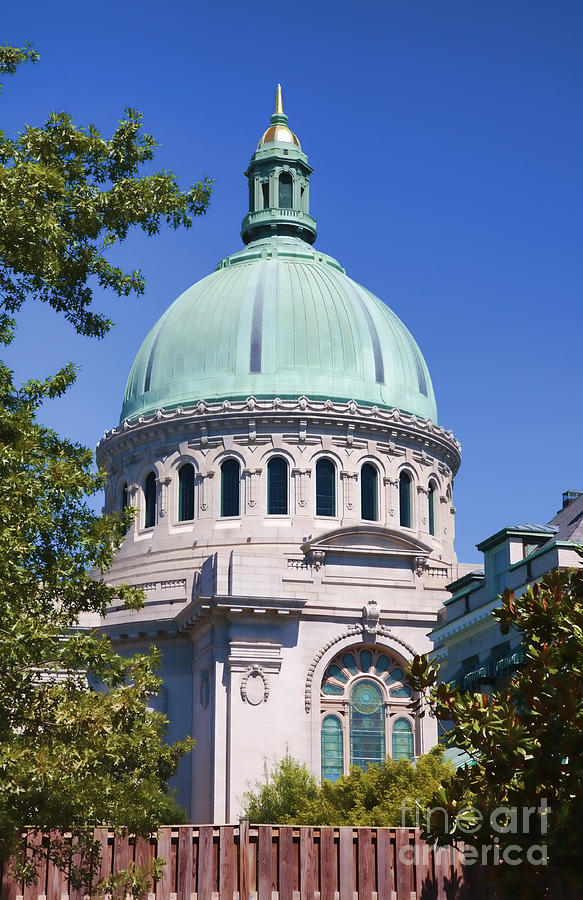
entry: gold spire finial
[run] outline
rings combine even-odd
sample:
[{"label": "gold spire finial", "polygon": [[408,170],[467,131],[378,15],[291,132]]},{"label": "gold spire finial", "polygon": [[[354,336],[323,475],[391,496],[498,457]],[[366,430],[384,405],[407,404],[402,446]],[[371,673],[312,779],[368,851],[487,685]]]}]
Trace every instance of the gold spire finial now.
[{"label": "gold spire finial", "polygon": [[283,114],[282,93],[281,86],[278,82],[276,94],[275,114],[279,114],[279,115]]}]

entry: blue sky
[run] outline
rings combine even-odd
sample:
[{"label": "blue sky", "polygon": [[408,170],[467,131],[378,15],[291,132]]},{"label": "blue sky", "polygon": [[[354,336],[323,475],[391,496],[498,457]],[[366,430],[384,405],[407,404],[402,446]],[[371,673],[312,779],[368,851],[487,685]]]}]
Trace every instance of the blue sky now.
[{"label": "blue sky", "polygon": [[60,431],[90,446],[118,420],[125,380],[141,340],[169,303],[189,285],[211,271],[221,257],[240,248],[239,225],[246,211],[247,189],[242,173],[272,112],[276,82],[283,83],[285,110],[312,164],[311,209],[319,224],[318,247],[337,258],[352,276],[387,302],[413,332],[427,360],[436,392],[440,422],[453,430],[462,444],[463,463],[456,482],[457,552],[462,561],[478,561],[475,543],[507,524],[548,520],[559,507],[562,490],[583,488],[580,357],[583,287],[583,116],[583,4],[574,0],[406,0],[349,4],[315,0],[311,5],[231,2],[99,3],[29,1],[2,9],[3,40],[16,45],[29,40],[41,54],[41,62],[6,80],[0,100],[1,127],[9,134],[43,121],[51,110],[67,110],[80,125],[92,122],[109,135],[127,104],[142,111],[146,128],[160,141],[156,167],[174,170],[184,186],[206,173],[215,179],[211,209],[189,232],[165,232],[154,239],[135,233],[116,252],[115,259],[127,268],[141,267],[148,284],[145,297],[121,300],[98,293],[96,305],[116,321],[115,329],[102,343],[79,337],[51,311],[31,304],[20,314],[20,331],[8,358],[20,376],[43,376],[70,359],[81,365],[78,383],[69,395],[48,407],[44,417]]}]

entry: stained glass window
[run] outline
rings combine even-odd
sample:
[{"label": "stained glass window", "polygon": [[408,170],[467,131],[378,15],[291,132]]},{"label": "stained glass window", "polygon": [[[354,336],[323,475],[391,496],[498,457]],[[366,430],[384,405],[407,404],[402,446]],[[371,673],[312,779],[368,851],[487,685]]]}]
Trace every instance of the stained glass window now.
[{"label": "stained glass window", "polygon": [[410,721],[404,718],[399,718],[393,723],[392,736],[392,759],[413,759],[414,753],[412,727]]},{"label": "stained glass window", "polygon": [[154,527],[156,520],[156,476],[154,472],[150,472],[146,478],[144,486],[145,518],[145,528]]},{"label": "stained glass window", "polygon": [[234,459],[226,459],[221,466],[221,517],[235,516],[239,516],[240,512],[240,467],[238,462]]},{"label": "stained glass window", "polygon": [[385,728],[383,698],[379,686],[371,681],[366,680],[357,682],[350,695],[350,765],[357,765],[365,771],[370,765],[382,763],[385,756]]},{"label": "stained glass window", "polygon": [[403,471],[399,477],[399,501],[400,523],[401,527],[411,527],[411,479],[407,472]]},{"label": "stained glass window", "polygon": [[334,464],[329,459],[321,459],[317,461],[316,470],[316,515],[321,516],[335,516],[336,512],[336,472]]},{"label": "stained glass window", "polygon": [[270,515],[287,515],[288,511],[288,466],[286,460],[281,457],[274,457],[268,462],[267,469],[267,513]]},{"label": "stained glass window", "polygon": [[344,764],[343,761],[343,742],[342,725],[339,718],[333,715],[327,715],[323,720],[321,728],[321,778],[333,781],[337,780],[343,773]]},{"label": "stained glass window", "polygon": [[376,467],[370,464],[364,464],[361,470],[361,518],[365,520],[376,521],[378,518],[378,473]]},{"label": "stained glass window", "polygon": [[179,521],[186,521],[194,519],[194,468],[192,464],[188,463],[179,468],[179,517]]}]

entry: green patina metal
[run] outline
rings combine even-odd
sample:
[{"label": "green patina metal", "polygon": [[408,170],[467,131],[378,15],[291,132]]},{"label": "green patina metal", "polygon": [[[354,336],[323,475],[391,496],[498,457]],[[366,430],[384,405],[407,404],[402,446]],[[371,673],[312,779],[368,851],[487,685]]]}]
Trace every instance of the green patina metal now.
[{"label": "green patina metal", "polygon": [[137,355],[128,378],[121,419],[138,417],[155,411],[196,404],[199,400],[212,401],[244,399],[248,397],[289,399],[305,395],[313,399],[352,400],[368,405],[395,408],[437,423],[437,412],[429,372],[416,342],[398,317],[378,298],[348,277],[339,262],[311,247],[316,234],[315,221],[309,216],[308,191],[310,168],[295,136],[287,127],[279,90],[276,110],[247,171],[250,184],[250,212],[243,222],[242,235],[247,247],[221,261],[215,272],[190,287],[172,304],[147,336]]}]

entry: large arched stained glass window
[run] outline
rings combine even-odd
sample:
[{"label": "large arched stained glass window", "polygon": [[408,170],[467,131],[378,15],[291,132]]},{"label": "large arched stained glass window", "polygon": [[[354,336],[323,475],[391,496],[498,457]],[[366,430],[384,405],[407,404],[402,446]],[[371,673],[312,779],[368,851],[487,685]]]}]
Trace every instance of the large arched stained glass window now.
[{"label": "large arched stained glass window", "polygon": [[407,719],[403,718],[399,718],[393,723],[392,734],[392,759],[413,759],[414,753],[413,735],[411,722]]},{"label": "large arched stained glass window", "polygon": [[[364,769],[373,764],[381,763],[385,756],[397,754],[397,758],[411,758],[414,753],[414,736],[411,719],[406,713],[413,694],[405,673],[403,661],[384,647],[372,645],[358,645],[342,649],[329,663],[323,675],[320,691],[322,767],[322,778],[335,778],[343,760],[345,774],[349,765],[358,765]],[[389,725],[394,719],[395,727]]]},{"label": "large arched stained glass window", "polygon": [[144,485],[145,520],[144,521],[145,528],[153,527],[156,523],[156,476],[154,472],[150,472],[147,476]]},{"label": "large arched stained glass window", "polygon": [[336,516],[336,472],[334,464],[328,459],[324,458],[319,460],[316,465],[316,515],[321,516]]},{"label": "large arched stained glass window", "polygon": [[333,781],[337,780],[343,773],[344,766],[343,757],[343,740],[342,725],[339,718],[334,715],[328,715],[323,718],[321,729],[321,777]]},{"label": "large arched stained glass window", "polygon": [[374,681],[364,680],[356,683],[350,694],[350,764],[359,766],[365,771],[370,765],[381,764],[385,756],[385,727],[383,698],[380,687]]},{"label": "large arched stained glass window", "polygon": [[267,511],[268,515],[288,515],[288,465],[285,459],[281,457],[274,457],[269,460],[267,467]]},{"label": "large arched stained glass window", "polygon": [[378,473],[376,467],[367,463],[361,467],[361,518],[364,520],[377,521],[378,517]]},{"label": "large arched stained glass window", "polygon": [[411,478],[407,472],[402,471],[399,477],[399,504],[400,526],[409,528],[412,527],[411,502]]},{"label": "large arched stained glass window", "polygon": [[179,505],[178,514],[179,521],[188,521],[194,519],[194,488],[195,474],[193,465],[189,463],[185,463],[179,470]]},{"label": "large arched stained glass window", "polygon": [[240,466],[237,460],[231,458],[224,461],[221,466],[221,517],[240,516]]}]

